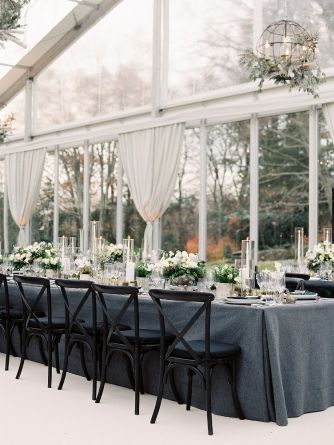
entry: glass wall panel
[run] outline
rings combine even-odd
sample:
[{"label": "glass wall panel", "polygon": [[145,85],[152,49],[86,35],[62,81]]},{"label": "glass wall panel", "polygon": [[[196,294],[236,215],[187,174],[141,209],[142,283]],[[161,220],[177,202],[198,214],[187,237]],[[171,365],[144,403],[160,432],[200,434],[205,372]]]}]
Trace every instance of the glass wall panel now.
[{"label": "glass wall panel", "polygon": [[198,210],[199,188],[199,155],[200,151],[199,132],[198,128],[185,130],[185,134],[180,163],[179,172],[176,184],[175,192],[171,202],[167,210],[162,217],[162,249],[166,251],[185,250],[196,253],[198,252]]},{"label": "glass wall panel", "polygon": [[101,232],[103,236],[108,242],[116,242],[116,208],[117,186],[117,159],[116,140],[95,144],[90,147],[90,198],[91,220],[101,221]]},{"label": "glass wall panel", "polygon": [[304,227],[304,233],[308,234],[308,194],[309,172],[308,157],[309,143],[308,112],[302,112],[262,118],[259,120],[260,131],[259,176],[259,261],[294,259],[294,230],[296,226]]},{"label": "glass wall panel", "polygon": [[83,216],[82,212],[83,206],[83,175],[84,151],[82,147],[74,147],[59,151],[59,236],[79,236],[79,229],[82,228],[83,220]]},{"label": "glass wall panel", "polygon": [[4,249],[4,213],[3,215],[4,204],[4,160],[1,160],[0,163],[0,235],[1,249]]},{"label": "glass wall panel", "polygon": [[[334,38],[334,23],[333,19],[334,9],[334,4],[332,0],[314,0],[305,2],[304,0],[287,1],[287,6],[288,18],[294,20],[311,32],[317,33],[319,38],[317,58],[322,67],[329,67],[334,65],[334,54],[333,50]],[[263,8],[264,14],[264,27],[272,22],[285,18],[284,4],[285,6],[285,0],[264,0]]]},{"label": "glass wall panel", "polygon": [[252,47],[253,17],[253,0],[195,0],[170,0],[169,63],[169,98],[171,99],[211,90],[248,81],[247,73],[239,65],[240,54],[245,48]]},{"label": "glass wall panel", "polygon": [[32,242],[48,241],[47,242],[53,241],[53,227],[54,205],[54,177],[55,159],[54,152],[47,152],[46,156],[41,185],[39,197],[31,222],[31,236]]},{"label": "glass wall panel", "polygon": [[249,154],[250,134],[249,121],[242,121],[233,123],[221,124],[209,127],[208,136],[207,169],[207,219],[208,235],[207,256],[209,261],[221,260],[233,262],[237,252],[241,251],[241,240],[249,236]]},{"label": "glass wall panel", "polygon": [[35,108],[34,127],[38,128],[88,119],[95,116],[113,113],[149,104],[151,97],[152,46],[153,0],[123,0],[89,31],[85,34],[44,71],[36,78],[35,89]]},{"label": "glass wall panel", "polygon": [[323,227],[331,227],[332,221],[332,189],[334,186],[334,143],[331,138],[322,110],[319,113],[320,141],[319,164],[319,221],[318,219],[319,228],[318,239],[323,240]]},{"label": "glass wall panel", "polygon": [[126,238],[129,236],[134,239],[135,248],[139,249],[143,247],[143,243],[144,233],[146,225],[144,221],[137,210],[131,196],[126,177],[124,174],[123,181],[123,211],[124,219],[123,234]]},{"label": "glass wall panel", "polygon": [[2,107],[0,114],[2,119],[11,113],[13,115],[14,119],[12,123],[12,129],[9,135],[19,133],[23,133],[24,129],[25,111],[25,91],[23,90],[15,96],[3,109]]}]

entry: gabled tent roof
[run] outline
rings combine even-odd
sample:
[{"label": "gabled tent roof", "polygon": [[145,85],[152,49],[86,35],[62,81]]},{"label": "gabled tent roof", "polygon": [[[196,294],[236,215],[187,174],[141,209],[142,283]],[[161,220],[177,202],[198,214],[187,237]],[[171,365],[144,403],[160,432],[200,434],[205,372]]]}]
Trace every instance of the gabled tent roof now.
[{"label": "gabled tent roof", "polygon": [[85,0],[80,3],[67,15],[46,35],[11,68],[9,72],[0,79],[0,108],[2,107],[25,86],[26,79],[35,76],[44,68],[48,65],[67,48],[122,0]]}]

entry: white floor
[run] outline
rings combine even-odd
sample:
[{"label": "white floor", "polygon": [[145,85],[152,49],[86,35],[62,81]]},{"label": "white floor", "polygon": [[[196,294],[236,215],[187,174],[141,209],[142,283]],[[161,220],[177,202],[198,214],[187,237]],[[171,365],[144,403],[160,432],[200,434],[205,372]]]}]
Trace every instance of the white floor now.
[{"label": "white floor", "polygon": [[231,445],[274,445],[278,444],[291,445],[334,445],[334,407],[323,412],[308,414],[301,417],[289,420],[289,427],[280,427],[272,423],[265,423],[214,416],[214,436],[210,437],[206,435],[206,418],[204,412],[196,409],[186,412],[184,407],[164,399],[157,423],[153,426],[149,422],[156,398],[147,394],[141,397],[141,413],[138,417],[133,414],[134,396],[133,391],[107,384],[101,404],[95,404],[90,400],[91,384],[79,376],[68,374],[64,389],[59,392],[56,387],[60,377],[55,373],[53,388],[47,390],[47,368],[39,364],[27,361],[20,380],[14,380],[19,360],[11,358],[10,371],[4,372],[4,355],[0,353],[0,443],[4,445],[96,445],[100,444],[109,445],[180,445],[213,443]]}]

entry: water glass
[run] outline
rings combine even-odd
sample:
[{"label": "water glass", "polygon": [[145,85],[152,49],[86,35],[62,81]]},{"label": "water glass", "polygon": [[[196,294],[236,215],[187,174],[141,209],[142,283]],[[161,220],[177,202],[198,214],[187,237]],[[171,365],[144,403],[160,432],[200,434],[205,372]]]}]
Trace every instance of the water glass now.
[{"label": "water glass", "polygon": [[321,278],[327,280],[329,279],[330,275],[332,272],[332,266],[331,262],[324,262],[320,264],[320,268],[319,273]]}]

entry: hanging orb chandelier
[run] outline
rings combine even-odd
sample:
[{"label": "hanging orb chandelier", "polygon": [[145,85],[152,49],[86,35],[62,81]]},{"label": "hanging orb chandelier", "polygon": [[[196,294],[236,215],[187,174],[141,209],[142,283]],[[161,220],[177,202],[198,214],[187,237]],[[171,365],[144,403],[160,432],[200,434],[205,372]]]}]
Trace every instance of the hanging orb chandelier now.
[{"label": "hanging orb chandelier", "polygon": [[268,79],[273,80],[275,84],[287,85],[291,88],[297,88],[308,93],[312,94],[317,97],[318,85],[325,81],[325,75],[317,64],[316,59],[316,49],[318,41],[318,36],[309,32],[296,22],[285,19],[270,24],[263,32],[257,44],[255,51],[251,50],[246,50],[242,55],[240,59],[240,64],[246,67],[249,72],[250,79],[254,81],[259,81],[259,88],[261,91],[264,80]]},{"label": "hanging orb chandelier", "polygon": [[19,38],[18,36],[23,33],[21,26],[19,22],[21,17],[22,9],[24,6],[30,2],[30,0],[0,0],[0,47],[4,47],[4,42],[11,41],[25,48],[26,46]]}]

